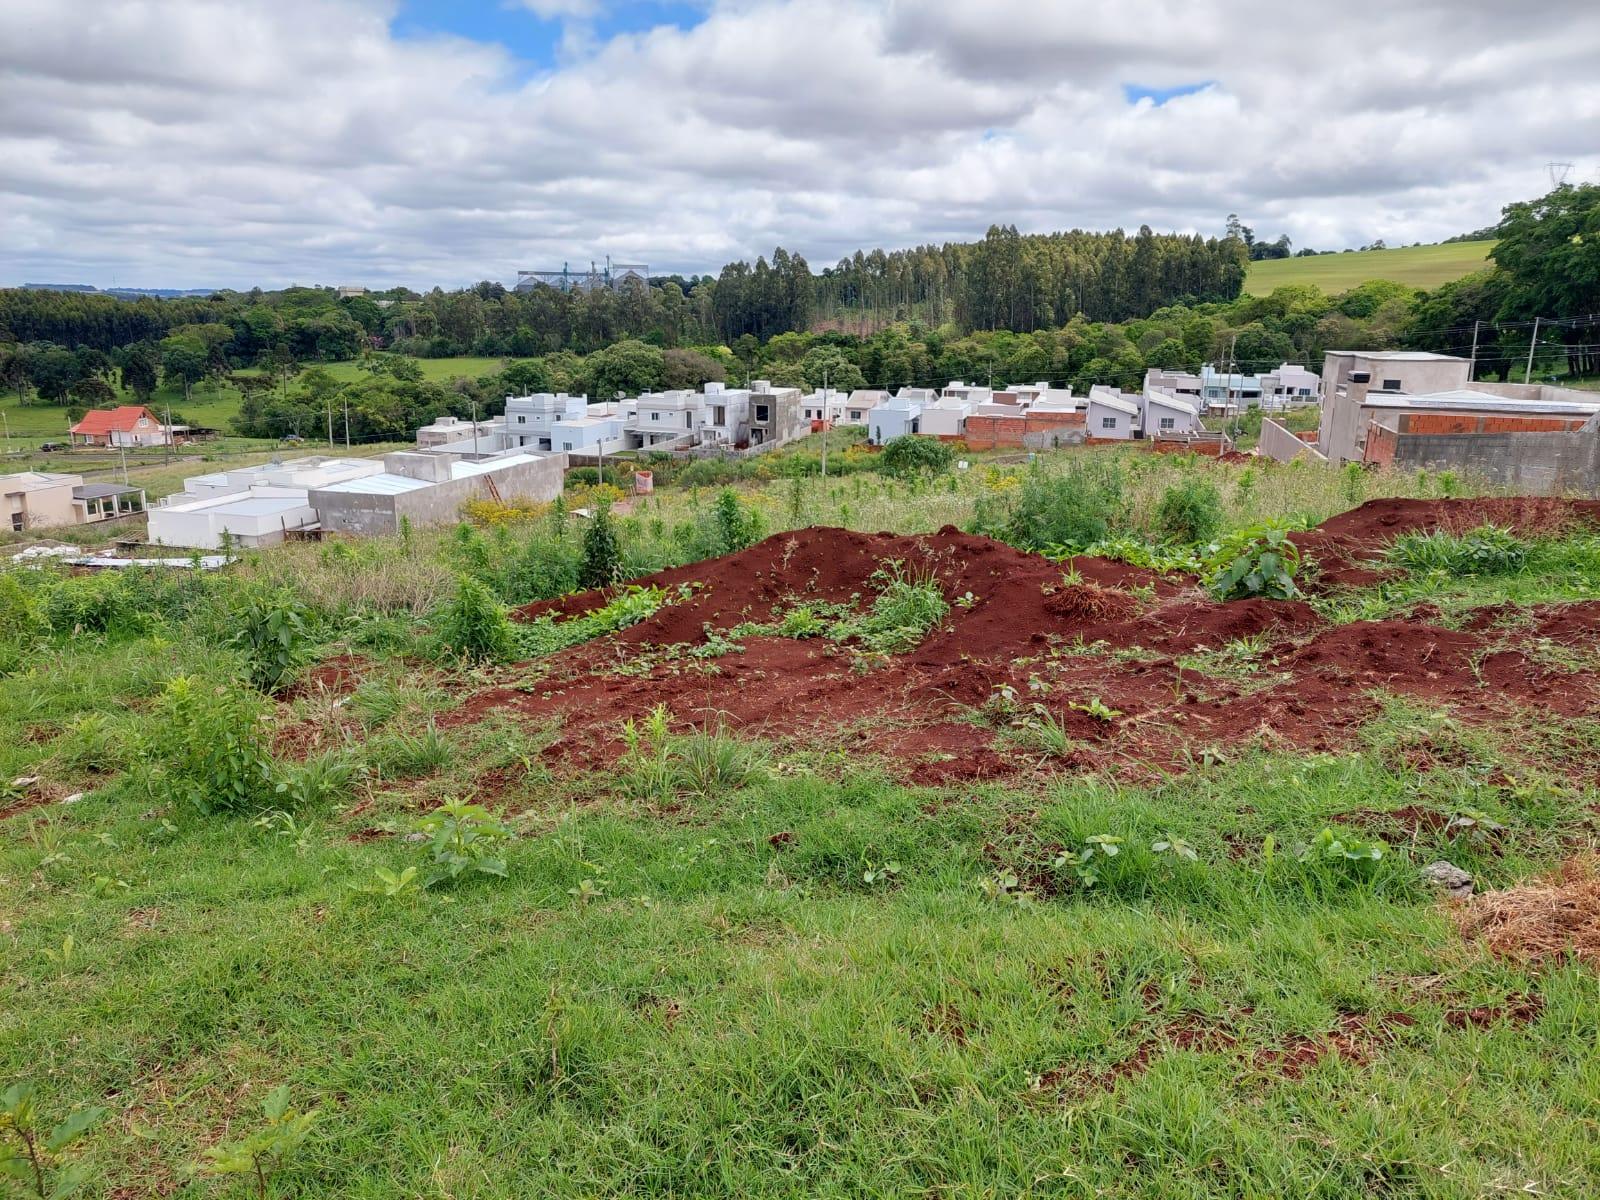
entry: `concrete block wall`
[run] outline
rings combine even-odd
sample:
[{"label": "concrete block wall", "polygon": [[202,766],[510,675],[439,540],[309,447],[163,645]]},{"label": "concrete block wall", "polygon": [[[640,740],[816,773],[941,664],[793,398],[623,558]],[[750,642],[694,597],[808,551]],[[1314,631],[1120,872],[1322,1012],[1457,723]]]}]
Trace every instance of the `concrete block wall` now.
[{"label": "concrete block wall", "polygon": [[1547,495],[1579,494],[1593,496],[1600,492],[1600,435],[1587,431],[1490,432],[1458,434],[1421,434],[1394,432],[1394,450],[1388,464],[1398,470],[1452,470],[1479,475],[1492,483],[1524,494]]},{"label": "concrete block wall", "polygon": [[[368,536],[397,534],[403,517],[416,527],[453,522],[459,518],[461,505],[470,499],[493,498],[488,475],[478,474],[399,494],[378,494],[344,491],[312,491],[309,498],[325,530]],[[561,491],[568,462],[566,454],[553,454],[529,462],[514,464],[491,474],[501,500],[509,502],[521,499],[539,502],[553,500]]]}]

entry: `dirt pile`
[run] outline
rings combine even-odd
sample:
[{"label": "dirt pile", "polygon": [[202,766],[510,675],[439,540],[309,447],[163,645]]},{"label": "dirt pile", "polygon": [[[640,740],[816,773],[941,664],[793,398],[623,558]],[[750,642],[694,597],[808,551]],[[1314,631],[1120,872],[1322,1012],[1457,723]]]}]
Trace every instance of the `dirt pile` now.
[{"label": "dirt pile", "polygon": [[1368,586],[1391,573],[1377,563],[1394,539],[1408,532],[1430,533],[1439,530],[1459,534],[1486,524],[1508,528],[1524,537],[1561,534],[1580,524],[1600,525],[1600,502],[1537,497],[1509,497],[1436,500],[1383,499],[1370,501],[1291,538],[1303,555],[1316,562],[1318,569],[1314,586],[1321,590],[1341,586]]},{"label": "dirt pile", "polygon": [[[1137,778],[1183,769],[1203,754],[1252,743],[1317,751],[1343,748],[1386,691],[1449,707],[1461,719],[1505,720],[1529,710],[1569,716],[1600,709],[1595,678],[1547,652],[1554,642],[1583,647],[1600,627],[1600,604],[1509,611],[1478,627],[1442,629],[1422,610],[1402,619],[1329,626],[1301,601],[1216,602],[1190,577],[1165,577],[1121,563],[1086,557],[1057,563],[948,527],[928,536],[905,536],[816,528],[776,535],[739,553],[659,573],[640,582],[669,588],[674,598],[653,616],[629,629],[545,660],[519,685],[477,694],[444,721],[464,724],[495,708],[562,725],[551,756],[589,768],[614,758],[623,721],[664,703],[682,726],[717,722],[783,742],[885,755],[913,782],[949,783],[1036,770],[1103,770]],[[705,652],[707,631],[724,632],[743,622],[766,623],[795,602],[819,601],[865,608],[885,569],[934,579],[951,606],[947,618],[913,651],[884,660],[822,638],[747,637],[726,653]],[[1352,571],[1405,528],[1472,527],[1489,519],[1533,533],[1587,517],[1599,506],[1492,500],[1443,503],[1376,501],[1304,535]],[[593,591],[522,609],[519,618],[576,616],[606,602],[606,594]]]},{"label": "dirt pile", "polygon": [[1496,956],[1521,961],[1536,961],[1570,956],[1600,965],[1600,856],[1569,860],[1560,870],[1548,878],[1510,889],[1483,893],[1454,908],[1452,912],[1464,936],[1481,942]]}]

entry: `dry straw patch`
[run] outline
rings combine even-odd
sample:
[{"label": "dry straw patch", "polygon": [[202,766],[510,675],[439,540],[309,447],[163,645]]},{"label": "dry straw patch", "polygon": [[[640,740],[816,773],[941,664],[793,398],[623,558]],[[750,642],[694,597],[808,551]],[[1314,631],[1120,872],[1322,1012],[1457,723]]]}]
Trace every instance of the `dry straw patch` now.
[{"label": "dry straw patch", "polygon": [[1525,961],[1571,956],[1593,964],[1600,964],[1600,855],[1568,860],[1553,874],[1540,881],[1505,890],[1481,894],[1456,909],[1454,916],[1464,936],[1480,940],[1496,956]]}]

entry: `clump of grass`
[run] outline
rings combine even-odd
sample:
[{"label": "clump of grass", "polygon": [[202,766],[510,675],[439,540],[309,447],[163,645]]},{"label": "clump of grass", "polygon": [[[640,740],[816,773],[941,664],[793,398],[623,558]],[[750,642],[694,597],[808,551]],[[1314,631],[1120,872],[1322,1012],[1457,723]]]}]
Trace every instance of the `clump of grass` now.
[{"label": "clump of grass", "polygon": [[368,757],[374,767],[385,777],[398,779],[415,778],[431,774],[443,768],[452,758],[452,746],[438,730],[433,721],[429,720],[424,728],[414,733],[401,729],[388,729],[368,743]]},{"label": "clump of grass", "polygon": [[670,730],[671,715],[665,705],[656,705],[642,721],[627,720],[623,729],[624,750],[618,782],[620,790],[630,798],[666,801],[681,795],[711,798],[764,778],[767,770],[767,754],[760,746],[732,737],[721,722],[687,734],[675,734]]},{"label": "clump of grass", "polygon": [[1414,572],[1439,572],[1453,576],[1512,575],[1522,572],[1528,564],[1529,545],[1507,528],[1486,524],[1462,534],[1454,534],[1441,529],[1426,533],[1415,531],[1403,534],[1394,541],[1388,552],[1389,560]]},{"label": "clump of grass", "polygon": [[872,578],[878,593],[866,614],[836,624],[831,635],[835,641],[855,640],[872,653],[899,654],[914,649],[949,613],[949,605],[937,581],[931,574],[916,575],[898,561],[885,564]]}]

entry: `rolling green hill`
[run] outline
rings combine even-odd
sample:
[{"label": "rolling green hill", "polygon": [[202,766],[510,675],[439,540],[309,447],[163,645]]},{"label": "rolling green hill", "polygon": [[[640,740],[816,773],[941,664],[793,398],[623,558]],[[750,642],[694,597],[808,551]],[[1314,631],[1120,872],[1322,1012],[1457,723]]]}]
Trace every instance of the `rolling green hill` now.
[{"label": "rolling green hill", "polygon": [[1331,294],[1338,294],[1370,280],[1386,279],[1420,288],[1433,288],[1481,269],[1495,242],[1487,240],[1259,261],[1251,262],[1244,289],[1249,295],[1266,295],[1277,287],[1304,284],[1316,286]]}]

